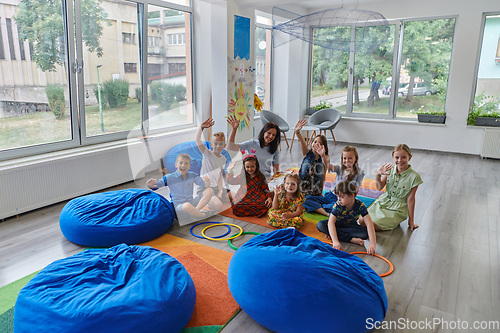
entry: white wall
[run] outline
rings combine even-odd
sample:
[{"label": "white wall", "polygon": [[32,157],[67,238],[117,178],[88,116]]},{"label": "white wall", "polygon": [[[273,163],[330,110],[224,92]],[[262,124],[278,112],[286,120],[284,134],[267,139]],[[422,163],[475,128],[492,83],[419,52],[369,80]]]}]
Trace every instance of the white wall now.
[{"label": "white wall", "polygon": [[[388,1],[364,4],[360,3],[357,8],[379,12],[388,19],[409,18],[429,18],[441,16],[457,16],[454,45],[451,62],[448,93],[446,107],[447,117],[445,126],[433,126],[415,123],[406,123],[386,121],[368,121],[360,119],[342,119],[335,131],[337,140],[346,142],[393,146],[399,143],[406,143],[413,148],[474,154],[480,154],[484,129],[476,127],[467,127],[466,120],[473,90],[475,86],[475,74],[480,38],[481,22],[483,12],[500,12],[500,1],[495,0],[462,1],[446,0],[405,1],[404,5],[395,1]],[[273,105],[283,117],[281,106],[287,108],[286,119],[291,125],[297,120],[296,104],[302,115],[305,110],[305,98],[308,87],[307,72],[303,70],[309,66],[307,56],[300,56],[293,45],[296,41],[287,46],[289,50],[273,49],[273,58],[275,74],[273,85]],[[284,65],[288,68],[286,73],[281,72]],[[304,48],[308,48],[307,43],[300,42]],[[300,84],[300,91],[295,90]],[[300,102],[296,99],[300,95]]]}]

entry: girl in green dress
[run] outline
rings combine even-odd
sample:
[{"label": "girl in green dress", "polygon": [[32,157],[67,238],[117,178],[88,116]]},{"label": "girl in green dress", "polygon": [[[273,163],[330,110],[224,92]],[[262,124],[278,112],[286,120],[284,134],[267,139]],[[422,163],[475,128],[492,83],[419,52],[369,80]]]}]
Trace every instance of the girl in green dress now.
[{"label": "girl in green dress", "polygon": [[[386,191],[368,208],[368,212],[375,225],[375,230],[381,231],[394,229],[402,222],[408,218],[408,226],[412,231],[419,227],[414,222],[415,195],[418,187],[423,182],[418,173],[414,171],[408,163],[412,157],[410,148],[405,144],[399,144],[393,149],[392,156],[395,164],[386,163],[377,170],[376,179],[376,184],[377,190],[381,190],[387,185]],[[359,224],[363,225],[362,219]]]}]

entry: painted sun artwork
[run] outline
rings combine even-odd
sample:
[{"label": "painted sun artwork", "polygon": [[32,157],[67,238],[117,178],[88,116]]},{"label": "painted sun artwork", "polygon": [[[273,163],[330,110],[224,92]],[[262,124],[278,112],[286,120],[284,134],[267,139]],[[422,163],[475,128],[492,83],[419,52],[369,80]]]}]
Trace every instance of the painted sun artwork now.
[{"label": "painted sun artwork", "polygon": [[253,92],[248,91],[243,88],[242,82],[239,82],[239,88],[238,86],[238,82],[235,82],[235,88],[234,92],[230,96],[231,98],[229,102],[228,115],[226,118],[235,115],[236,119],[240,121],[239,129],[250,128],[250,112],[253,107],[252,98],[253,100]]}]

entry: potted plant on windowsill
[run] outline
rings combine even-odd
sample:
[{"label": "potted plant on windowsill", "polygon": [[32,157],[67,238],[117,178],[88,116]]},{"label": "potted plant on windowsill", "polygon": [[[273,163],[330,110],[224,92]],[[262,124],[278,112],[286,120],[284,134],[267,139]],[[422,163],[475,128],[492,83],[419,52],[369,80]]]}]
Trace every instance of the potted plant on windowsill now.
[{"label": "potted plant on windowsill", "polygon": [[323,100],[321,100],[316,106],[306,109],[306,115],[310,116],[316,112],[323,109],[331,108],[333,107],[333,103],[327,102]]},{"label": "potted plant on windowsill", "polygon": [[498,103],[498,97],[492,96],[485,96],[483,92],[474,98],[474,104],[470,107],[470,111],[467,120],[467,125],[487,126],[491,126],[500,127],[500,113],[496,111]]},{"label": "potted plant on windowsill", "polygon": [[[446,112],[442,110],[428,110],[430,109],[424,110],[424,105],[422,105],[419,109],[415,111],[410,111],[416,113],[418,117],[418,122],[423,123],[431,123],[444,124],[445,122],[446,116]],[[434,105],[430,105],[431,107]]]}]

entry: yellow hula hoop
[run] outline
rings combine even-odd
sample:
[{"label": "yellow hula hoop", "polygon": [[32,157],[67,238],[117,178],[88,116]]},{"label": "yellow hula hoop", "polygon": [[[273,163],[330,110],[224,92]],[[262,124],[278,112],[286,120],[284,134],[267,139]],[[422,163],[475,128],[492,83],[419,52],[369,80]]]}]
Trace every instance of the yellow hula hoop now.
[{"label": "yellow hula hoop", "polygon": [[[235,224],[227,223],[220,223],[216,224],[210,225],[206,227],[201,231],[201,235],[207,239],[211,240],[220,241],[224,241],[233,239],[238,237],[243,234],[243,229],[239,226]],[[208,228],[219,226],[223,226],[221,225],[233,226],[239,229],[241,231],[240,232],[230,237],[224,238],[215,238],[209,237],[205,235],[205,230],[210,229]]]}]

